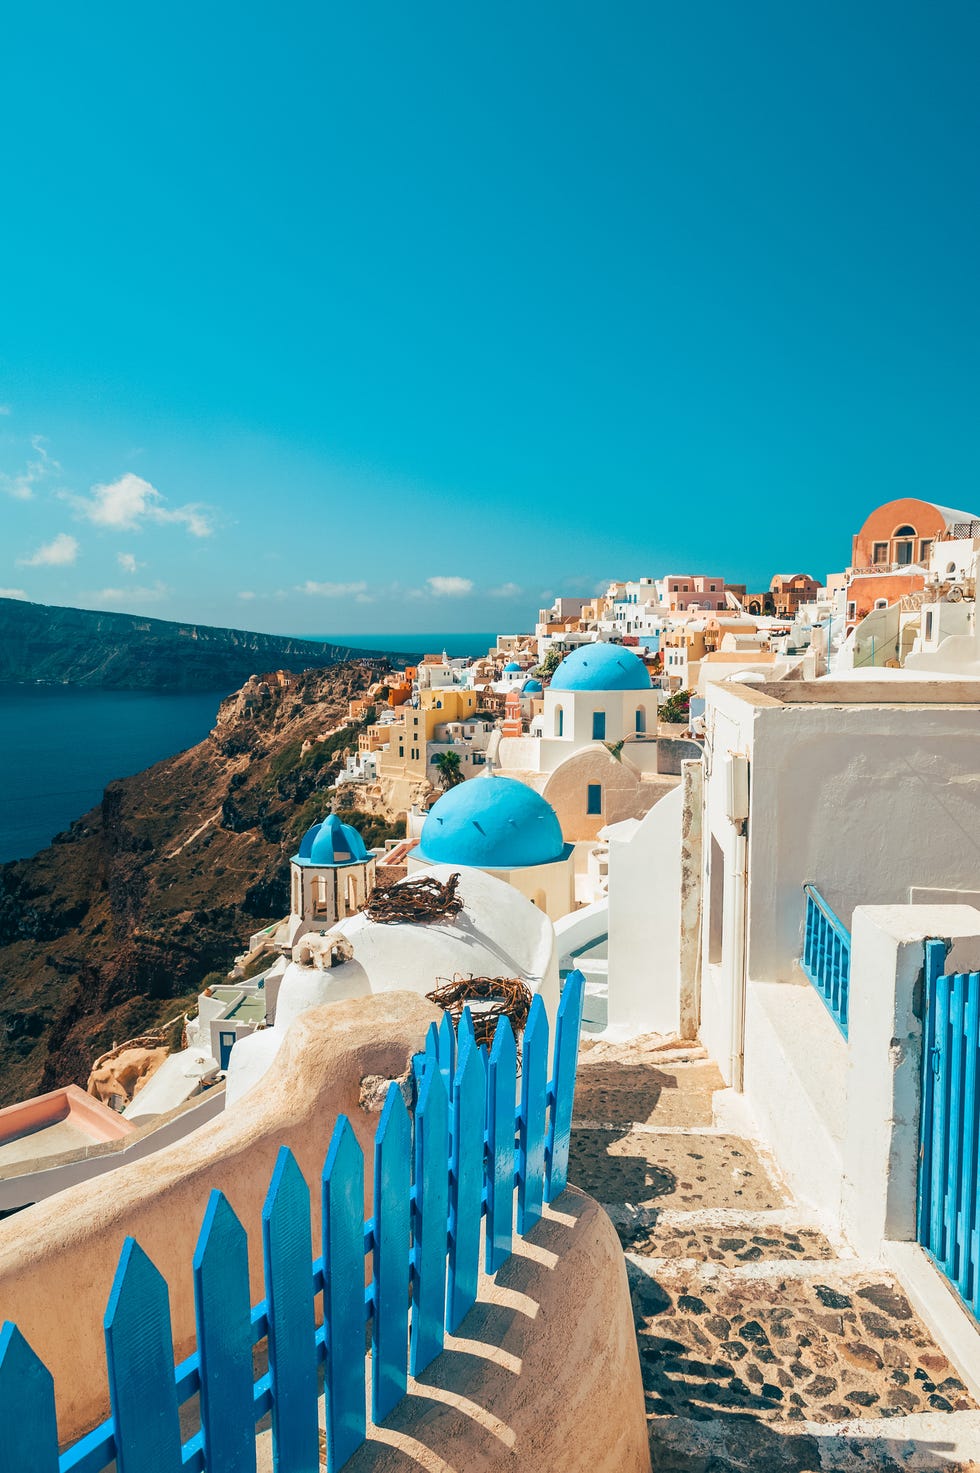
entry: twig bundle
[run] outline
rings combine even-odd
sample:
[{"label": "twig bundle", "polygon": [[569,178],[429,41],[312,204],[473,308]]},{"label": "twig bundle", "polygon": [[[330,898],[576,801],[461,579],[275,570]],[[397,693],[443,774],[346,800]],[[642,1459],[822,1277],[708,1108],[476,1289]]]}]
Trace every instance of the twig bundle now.
[{"label": "twig bundle", "polygon": [[498,1017],[506,1015],[510,1020],[517,1044],[520,1060],[520,1039],[527,1020],[532,1000],[532,993],[525,983],[518,978],[475,976],[467,976],[457,973],[451,982],[439,978],[441,985],[427,995],[427,999],[449,1014],[457,1028],[464,1008],[471,1001],[488,1005],[470,1009],[477,1046],[491,1047]]},{"label": "twig bundle", "polygon": [[456,893],[460,875],[457,871],[443,884],[433,877],[424,876],[383,889],[375,889],[364,909],[371,920],[382,923],[403,922],[423,922],[454,916],[462,909],[462,900]]}]

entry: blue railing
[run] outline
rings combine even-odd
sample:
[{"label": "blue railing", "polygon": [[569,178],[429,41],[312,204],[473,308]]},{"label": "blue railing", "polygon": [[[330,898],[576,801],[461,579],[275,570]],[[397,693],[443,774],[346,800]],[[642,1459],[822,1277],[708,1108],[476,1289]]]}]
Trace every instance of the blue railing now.
[{"label": "blue railing", "polygon": [[974,1316],[980,1318],[980,1184],[978,1177],[980,1053],[980,972],[944,975],[946,948],[943,941],[927,941],[926,946],[925,996],[917,1237]]},{"label": "blue railing", "polygon": [[[309,1188],[291,1151],[281,1147],[261,1216],[265,1299],[250,1304],[247,1234],[223,1193],[211,1193],[193,1261],[198,1348],[175,1369],[167,1282],[134,1239],[126,1238],[103,1319],[112,1416],[59,1456],[53,1378],[13,1323],[0,1330],[0,1417],[4,1428],[2,1465],[23,1473],[97,1473],[114,1460],[120,1473],[255,1473],[255,1424],[270,1413],[276,1473],[309,1473],[319,1467],[318,1378],[323,1362],[328,1470],[339,1470],[366,1439],[365,1326],[371,1329],[371,1419],[380,1423],[406,1394],[408,1371],[417,1376],[434,1360],[477,1299],[483,1216],[486,1272],[495,1273],[510,1256],[515,1231],[526,1235],[566,1185],[585,978],[574,971],[562,991],[549,1081],[549,1024],[540,995],[534,998],[524,1035],[518,1104],[516,1042],[508,1018],[499,1018],[489,1056],[476,1045],[468,1009],[455,1034],[449,1017],[431,1028],[416,1067],[419,1091],[413,1120],[398,1084],[389,1087],[374,1146],[374,1217],[364,1221],[364,1159],[351,1125],[344,1115],[337,1120],[321,1180],[322,1256],[313,1260]],[[183,1442],[179,1406],[199,1393],[200,1428]],[[268,1339],[268,1371],[254,1379],[253,1345]],[[322,1322],[317,1326],[316,1296],[322,1295]],[[365,1258],[372,1269],[365,1288]]]},{"label": "blue railing", "polygon": [[844,925],[812,884],[804,884],[805,904],[804,941],[802,968],[829,1010],[843,1036],[847,1038],[851,936]]}]

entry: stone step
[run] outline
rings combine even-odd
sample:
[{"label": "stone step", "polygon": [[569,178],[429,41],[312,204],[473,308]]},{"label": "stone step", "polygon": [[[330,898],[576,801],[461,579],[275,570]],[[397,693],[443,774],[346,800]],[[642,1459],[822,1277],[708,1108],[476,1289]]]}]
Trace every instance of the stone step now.
[{"label": "stone step", "polygon": [[760,1422],[750,1418],[665,1416],[651,1421],[651,1452],[656,1473],[770,1473],[884,1473],[975,1473],[980,1466],[980,1412],[902,1414],[888,1419],[853,1418],[830,1424],[805,1420]]},{"label": "stone step", "polygon": [[789,1205],[785,1192],[774,1182],[752,1143],[732,1134],[647,1133],[638,1130],[575,1129],[572,1134],[568,1179],[601,1202],[646,1207],[696,1208],[706,1206],[770,1209]]},{"label": "stone step", "polygon": [[696,1265],[691,1273],[674,1266],[658,1271],[641,1255],[626,1255],[649,1415],[698,1417],[725,1412],[765,1421],[837,1422],[857,1417],[890,1419],[913,1413],[975,1411],[969,1392],[886,1270],[852,1260],[841,1269],[832,1261],[781,1264],[778,1274],[755,1272],[755,1265]]}]

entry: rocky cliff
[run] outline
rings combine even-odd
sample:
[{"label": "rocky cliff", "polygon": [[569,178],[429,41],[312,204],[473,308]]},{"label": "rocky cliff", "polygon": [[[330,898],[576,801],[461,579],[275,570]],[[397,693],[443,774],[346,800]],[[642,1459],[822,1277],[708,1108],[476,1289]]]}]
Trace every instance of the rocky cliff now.
[{"label": "rocky cliff", "polygon": [[381,666],[361,661],[291,676],[253,677],[220,707],[216,726],[204,742],[129,779],[109,784],[100,803],[33,859],[0,865],[0,1105],[73,1081],[84,1084],[94,1057],[112,1045],[169,1019],[194,1003],[201,979],[212,969],[226,971],[253,933],[288,910],[288,858],[307,825],[330,809],[325,789],[334,779],[347,747],[356,747],[357,728],[346,725],[348,700],[367,691]]},{"label": "rocky cliff", "polygon": [[192,690],[234,689],[256,670],[322,668],[349,658],[362,658],[368,653],[336,645],[223,628],[173,622],[114,612],[96,612],[0,598],[0,683],[74,685],[111,689]]}]

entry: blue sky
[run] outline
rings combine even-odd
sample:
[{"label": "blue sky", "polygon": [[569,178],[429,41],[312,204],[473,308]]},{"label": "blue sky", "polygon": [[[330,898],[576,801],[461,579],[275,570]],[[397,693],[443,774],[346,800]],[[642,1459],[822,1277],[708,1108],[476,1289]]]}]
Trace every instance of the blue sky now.
[{"label": "blue sky", "polygon": [[876,503],[910,493],[977,509],[980,383],[980,8],[972,3],[702,3],[331,5],[36,3],[6,7],[0,62],[3,218],[0,240],[0,586],[42,600],[295,632],[516,628],[553,592],[591,592],[610,578],[705,570],[757,585],[779,569],[823,574],[846,563],[852,533]]}]

